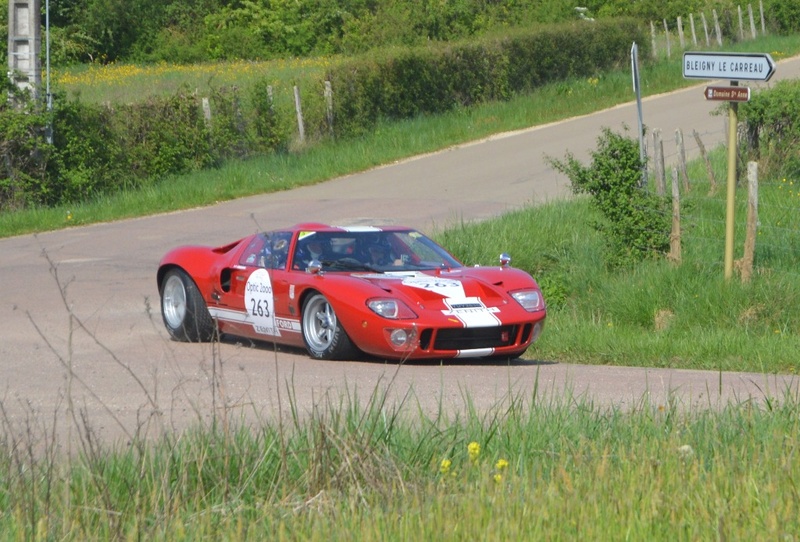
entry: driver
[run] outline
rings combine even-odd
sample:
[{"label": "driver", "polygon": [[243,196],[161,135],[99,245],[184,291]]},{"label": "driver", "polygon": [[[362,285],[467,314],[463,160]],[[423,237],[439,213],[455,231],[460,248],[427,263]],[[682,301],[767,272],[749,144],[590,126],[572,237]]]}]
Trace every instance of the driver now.
[{"label": "driver", "polygon": [[378,244],[374,244],[369,246],[368,250],[370,259],[370,263],[373,265],[383,266],[389,264],[389,255],[388,250],[385,246]]},{"label": "driver", "polygon": [[294,263],[294,269],[304,269],[314,260],[322,261],[325,257],[326,251],[325,242],[316,236],[313,236],[302,242],[297,251]]}]

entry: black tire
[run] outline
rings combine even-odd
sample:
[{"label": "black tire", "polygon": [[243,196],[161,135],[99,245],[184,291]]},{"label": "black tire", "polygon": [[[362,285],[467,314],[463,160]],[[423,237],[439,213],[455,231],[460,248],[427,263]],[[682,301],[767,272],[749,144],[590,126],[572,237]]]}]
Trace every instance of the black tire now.
[{"label": "black tire", "polygon": [[352,359],[358,355],[358,351],[355,347],[339,321],[332,306],[322,294],[314,293],[309,296],[304,303],[301,317],[303,338],[309,355],[316,359],[335,360]]},{"label": "black tire", "polygon": [[212,340],[215,334],[216,327],[205,302],[196,285],[189,275],[181,269],[175,268],[167,271],[161,286],[161,310],[164,323],[171,336],[177,340],[185,342],[203,342]]}]

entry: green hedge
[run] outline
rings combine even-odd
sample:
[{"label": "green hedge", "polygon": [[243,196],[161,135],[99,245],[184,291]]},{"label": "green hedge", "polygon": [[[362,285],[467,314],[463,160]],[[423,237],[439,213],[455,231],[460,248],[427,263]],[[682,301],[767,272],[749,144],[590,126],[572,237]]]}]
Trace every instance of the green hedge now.
[{"label": "green hedge", "polygon": [[[5,158],[0,164],[0,210],[82,201],[119,190],[138,188],[166,176],[211,167],[224,160],[259,153],[291,150],[296,143],[297,125],[290,89],[276,89],[284,99],[274,101],[267,89],[270,81],[266,78],[246,92],[235,88],[218,89],[210,95],[211,121],[204,118],[202,98],[184,88],[168,97],[147,97],[138,103],[123,105],[93,105],[56,95],[54,111],[45,113],[29,103],[22,109],[0,104],[0,150]],[[644,28],[631,18],[560,25],[475,41],[418,48],[395,49],[337,64],[326,76],[333,86],[333,126],[323,97],[324,81],[303,82],[301,86],[307,145],[327,136],[348,137],[369,131],[379,119],[403,119],[422,114],[434,114],[527,92],[552,81],[574,76],[591,76],[629,61],[630,44],[636,40],[645,50],[649,43]],[[54,140],[49,143],[44,130],[49,123],[53,128]]]},{"label": "green hedge", "polygon": [[525,33],[519,32],[478,42],[402,50],[393,54],[374,55],[354,60],[332,67],[327,76],[332,83],[335,97],[335,133],[341,137],[367,130],[380,119],[403,119],[420,114],[439,113],[488,101],[506,99],[511,95],[529,92],[547,83],[576,76],[591,76],[628,62],[632,42],[641,43],[642,57],[646,58],[650,41],[645,27],[633,19],[615,19],[591,23],[583,22],[556,25]]}]

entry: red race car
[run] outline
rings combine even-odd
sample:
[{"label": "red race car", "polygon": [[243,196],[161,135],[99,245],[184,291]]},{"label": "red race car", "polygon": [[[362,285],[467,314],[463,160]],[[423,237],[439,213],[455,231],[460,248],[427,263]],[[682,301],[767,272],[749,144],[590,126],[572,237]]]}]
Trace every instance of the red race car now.
[{"label": "red race car", "polygon": [[509,256],[501,255],[500,267],[465,267],[440,246],[416,230],[402,227],[335,227],[311,223],[280,230],[255,234],[219,248],[188,246],[172,249],[160,262],[157,274],[163,320],[172,338],[182,341],[207,341],[222,333],[304,348],[317,359],[355,359],[361,352],[381,358],[406,359],[473,357],[519,357],[537,339],[544,325],[546,309],[541,290],[531,275],[509,266]]}]

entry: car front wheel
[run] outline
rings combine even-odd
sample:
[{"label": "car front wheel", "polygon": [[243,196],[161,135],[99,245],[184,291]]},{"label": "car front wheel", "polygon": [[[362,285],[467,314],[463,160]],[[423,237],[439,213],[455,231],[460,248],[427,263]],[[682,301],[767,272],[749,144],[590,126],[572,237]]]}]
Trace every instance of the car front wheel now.
[{"label": "car front wheel", "polygon": [[322,294],[316,293],[310,296],[303,305],[302,320],[302,329],[304,341],[309,354],[316,359],[338,360],[351,358],[357,355],[357,351],[338,319],[333,308],[327,299]]},{"label": "car front wheel", "polygon": [[216,328],[205,302],[196,285],[186,272],[176,268],[167,272],[161,287],[161,308],[163,320],[171,336],[177,340],[187,342],[197,342],[208,341],[212,339]]}]

